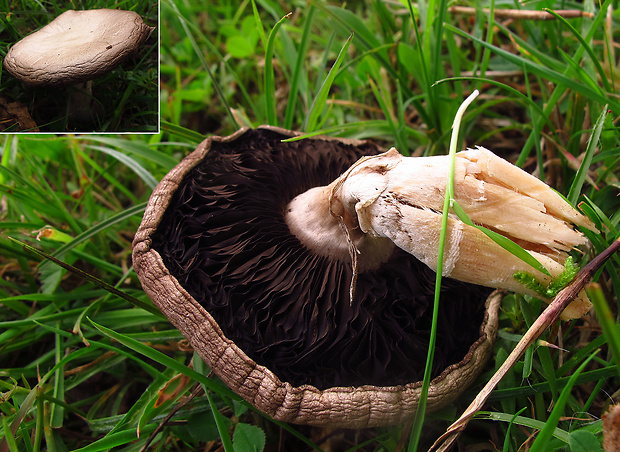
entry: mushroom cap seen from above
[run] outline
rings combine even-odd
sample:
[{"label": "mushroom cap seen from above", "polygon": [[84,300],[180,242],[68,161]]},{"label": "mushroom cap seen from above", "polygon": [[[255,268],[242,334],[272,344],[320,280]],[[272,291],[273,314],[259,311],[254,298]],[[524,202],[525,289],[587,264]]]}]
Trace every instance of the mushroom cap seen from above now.
[{"label": "mushroom cap seen from above", "polygon": [[136,52],[155,29],[147,25],[137,13],[130,11],[107,9],[95,10],[65,11],[50,23],[19,41],[10,48],[4,60],[5,69],[13,76],[29,86],[69,85],[93,79],[112,70]]},{"label": "mushroom cap seen from above", "polygon": [[[133,265],[146,292],[209,366],[235,392],[274,419],[293,423],[358,428],[400,423],[412,417],[417,407],[428,345],[435,278],[434,271],[407,252],[388,244],[374,264],[354,271],[350,257],[310,249],[286,221],[291,200],[311,188],[329,185],[361,157],[379,154],[382,150],[367,142],[319,138],[283,144],[294,132],[264,126],[256,130],[243,129],[230,137],[209,137],[162,180],[152,195],[133,243]],[[432,411],[453,401],[473,382],[490,356],[497,329],[499,294],[488,297],[492,290],[444,277],[432,383],[427,408]],[[352,279],[357,278],[354,298],[349,298]]]}]

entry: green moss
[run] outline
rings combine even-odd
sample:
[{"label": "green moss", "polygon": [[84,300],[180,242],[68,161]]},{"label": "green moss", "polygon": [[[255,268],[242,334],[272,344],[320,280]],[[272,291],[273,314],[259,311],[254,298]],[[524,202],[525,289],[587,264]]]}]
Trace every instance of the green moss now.
[{"label": "green moss", "polygon": [[550,299],[554,297],[574,279],[579,269],[578,265],[574,263],[573,258],[569,256],[565,262],[563,271],[547,285],[545,285],[538,280],[534,275],[528,272],[518,272],[513,275],[516,280],[526,286],[527,288],[536,292],[543,297]]}]

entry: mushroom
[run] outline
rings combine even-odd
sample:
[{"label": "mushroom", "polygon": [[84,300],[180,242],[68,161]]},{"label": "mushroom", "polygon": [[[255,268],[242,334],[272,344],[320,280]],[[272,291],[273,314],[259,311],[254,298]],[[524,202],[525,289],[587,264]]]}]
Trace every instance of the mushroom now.
[{"label": "mushroom", "polygon": [[155,28],[146,25],[138,14],[132,11],[104,9],[78,11],[70,10],[66,11],[44,27],[22,39],[10,48],[4,60],[4,66],[9,73],[29,87],[56,86],[74,86],[76,91],[71,100],[72,116],[89,115],[92,98],[92,80],[112,70],[137,51]]},{"label": "mushroom", "polygon": [[[398,169],[403,158],[365,142],[320,138],[281,142],[296,133],[266,126],[255,130],[243,129],[228,138],[209,137],[162,180],[153,193],[133,242],[133,265],[146,292],[215,373],[243,398],[274,419],[293,423],[358,428],[400,423],[412,417],[417,407],[429,340],[435,279],[431,258],[415,256],[396,239],[375,224],[374,215],[387,222],[387,210],[375,209],[381,187],[396,188],[389,173]],[[503,294],[481,286],[444,277],[442,284],[436,351],[427,410],[435,410],[453,401],[474,381],[491,354],[497,330],[499,302]],[[497,172],[497,162],[485,152],[471,152],[463,167],[474,174]],[[420,244],[435,238],[429,227],[408,231]],[[396,212],[411,206],[401,198],[391,199]],[[478,274],[476,283],[494,285],[493,276]],[[443,191],[439,182],[429,187],[430,191]],[[361,184],[362,173],[368,176],[368,184]],[[454,261],[453,275],[462,262]],[[414,175],[411,188],[421,175]]]}]

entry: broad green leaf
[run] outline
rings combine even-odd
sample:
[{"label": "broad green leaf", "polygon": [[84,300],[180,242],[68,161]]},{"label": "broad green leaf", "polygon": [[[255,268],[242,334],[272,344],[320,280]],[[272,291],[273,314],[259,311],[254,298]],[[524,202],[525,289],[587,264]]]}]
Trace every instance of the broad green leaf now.
[{"label": "broad green leaf", "polygon": [[195,441],[199,441],[204,442],[217,440],[219,437],[219,433],[212,414],[210,410],[209,412],[200,412],[191,414],[187,421],[187,431]]},{"label": "broad green leaf", "polygon": [[266,442],[265,432],[260,428],[256,426],[244,423],[240,423],[235,426],[233,437],[233,442],[234,452],[263,452]]},{"label": "broad green leaf", "polygon": [[226,42],[226,49],[229,54],[233,57],[238,58],[246,58],[252,55],[255,49],[253,45],[243,36],[239,35],[235,35],[228,38]]},{"label": "broad green leaf", "polygon": [[603,452],[601,445],[600,439],[591,432],[581,429],[575,431],[570,433],[569,442],[570,452]]}]

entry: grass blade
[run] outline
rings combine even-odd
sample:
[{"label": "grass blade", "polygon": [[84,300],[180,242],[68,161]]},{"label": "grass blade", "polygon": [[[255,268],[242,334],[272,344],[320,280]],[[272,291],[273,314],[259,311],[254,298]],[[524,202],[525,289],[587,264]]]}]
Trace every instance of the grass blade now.
[{"label": "grass blade", "polygon": [[571,395],[571,391],[579,375],[585,368],[589,362],[593,359],[596,354],[596,351],[582,363],[570,379],[567,385],[563,390],[554,406],[552,411],[535,441],[530,450],[530,452],[538,452],[546,450],[545,448],[556,430],[558,424],[563,413],[566,404]]},{"label": "grass blade", "polygon": [[222,441],[226,452],[232,452],[232,441],[225,425],[221,414],[213,402],[211,397],[208,391],[211,390],[218,394],[232,399],[238,401],[242,401],[239,397],[229,389],[204,375],[190,368],[170,357],[152,348],[125,335],[123,335],[96,323],[91,320],[91,323],[100,331],[107,336],[121,343],[127,347],[171,369],[173,369],[199,382],[205,389]]},{"label": "grass blade", "polygon": [[134,339],[105,327],[89,319],[92,325],[103,334],[117,341],[125,346],[162,365],[185,375],[195,380],[216,393],[229,398],[240,401],[240,397],[223,385],[194,370],[159,351]]},{"label": "grass blade", "polygon": [[[506,413],[502,413],[483,411],[481,411],[476,414],[475,418],[480,419],[486,419],[510,423],[534,429],[542,430],[546,425],[545,421],[542,421],[518,415],[511,415]],[[570,434],[564,430],[557,428],[552,429],[552,435],[568,445]]]},{"label": "grass blade", "polygon": [[144,202],[118,213],[103,221],[97,224],[80,234],[64,245],[58,248],[52,255],[56,257],[60,257],[84,243],[87,243],[92,237],[106,229],[127,219],[140,214],[146,209],[146,202]]},{"label": "grass blade", "polygon": [[594,53],[593,49],[587,43],[581,35],[570,23],[570,22],[553,10],[548,8],[543,8],[543,10],[551,14],[561,23],[567,28],[588,54],[590,60],[594,65],[606,91],[611,92],[612,89],[598,58]]},{"label": "grass blade", "polygon": [[597,318],[598,319],[607,341],[608,346],[611,351],[616,364],[620,364],[620,334],[618,330],[615,317],[608,305],[601,287],[598,283],[594,283],[586,290],[595,307]]},{"label": "grass blade", "polygon": [[109,145],[130,153],[134,154],[151,161],[157,164],[166,170],[169,170],[178,164],[178,160],[150,146],[146,142],[138,141],[132,141],[125,139],[114,138],[110,137],[93,135],[88,137],[88,141],[95,141]]},{"label": "grass blade", "polygon": [[320,88],[318,93],[313,101],[307,116],[303,129],[307,132],[313,132],[316,128],[319,117],[322,113],[331,88],[339,68],[346,54],[352,39],[354,35],[350,35],[341,49],[333,65],[327,75]]},{"label": "grass blade", "polygon": [[153,189],[157,186],[158,182],[146,169],[135,160],[129,156],[125,154],[115,150],[102,146],[89,145],[85,147],[105,153],[113,157],[131,169],[152,189]]},{"label": "grass blade", "polygon": [[181,138],[183,141],[191,143],[197,145],[204,140],[205,137],[199,133],[181,126],[162,120],[161,125],[162,131],[174,136]]},{"label": "grass blade", "polygon": [[259,35],[263,47],[265,47],[267,39],[265,33],[264,28],[261,17],[256,4],[256,0],[251,0],[253,15]]},{"label": "grass blade", "polygon": [[315,8],[311,5],[308,10],[305,20],[301,40],[298,49],[295,64],[290,82],[289,95],[285,113],[284,128],[288,129],[292,128],[295,111],[298,98],[301,79],[306,74],[303,68],[304,62],[307,56],[309,45],[311,40],[313,20],[315,12]]},{"label": "grass blade", "polygon": [[443,268],[443,260],[444,250],[447,233],[447,229],[450,205],[453,199],[454,193],[455,156],[461,119],[467,107],[479,94],[476,89],[461,105],[458,110],[454,120],[453,131],[450,146],[450,167],[448,171],[448,179],[442,215],[442,224],[440,234],[437,262],[434,303],[431,328],[426,365],[416,414],[410,437],[408,449],[409,452],[417,451],[420,438],[425,417],[426,405],[428,397],[428,391],[430,386],[432,365],[434,356],[434,347],[436,342],[437,328],[437,321],[439,313],[439,302]]},{"label": "grass blade", "polygon": [[264,76],[264,89],[266,116],[267,124],[277,126],[277,118],[275,94],[275,87],[273,63],[273,58],[275,42],[275,38],[278,30],[286,19],[290,18],[292,13],[289,13],[279,20],[274,26],[269,35],[265,53]]},{"label": "grass blade", "polygon": [[508,238],[487,228],[474,224],[457,202],[454,199],[452,209],[462,222],[468,225],[476,228],[480,230],[492,240],[503,248],[523,261],[527,264],[546,275],[550,275],[547,269],[533,256],[519,245]]},{"label": "grass blade", "polygon": [[594,153],[598,145],[608,112],[606,105],[597,121],[593,132],[589,139],[583,160],[570,188],[567,198],[571,204],[576,205],[577,201],[590,167]]},{"label": "grass blade", "polygon": [[136,298],[126,293],[82,270],[66,263],[46,253],[31,246],[21,242],[9,236],[10,240],[20,245],[30,251],[42,257],[51,261],[65,269],[75,274],[92,283],[96,286],[104,289],[109,292],[114,294],[136,306],[159,317],[163,317],[163,314],[154,306]]}]

